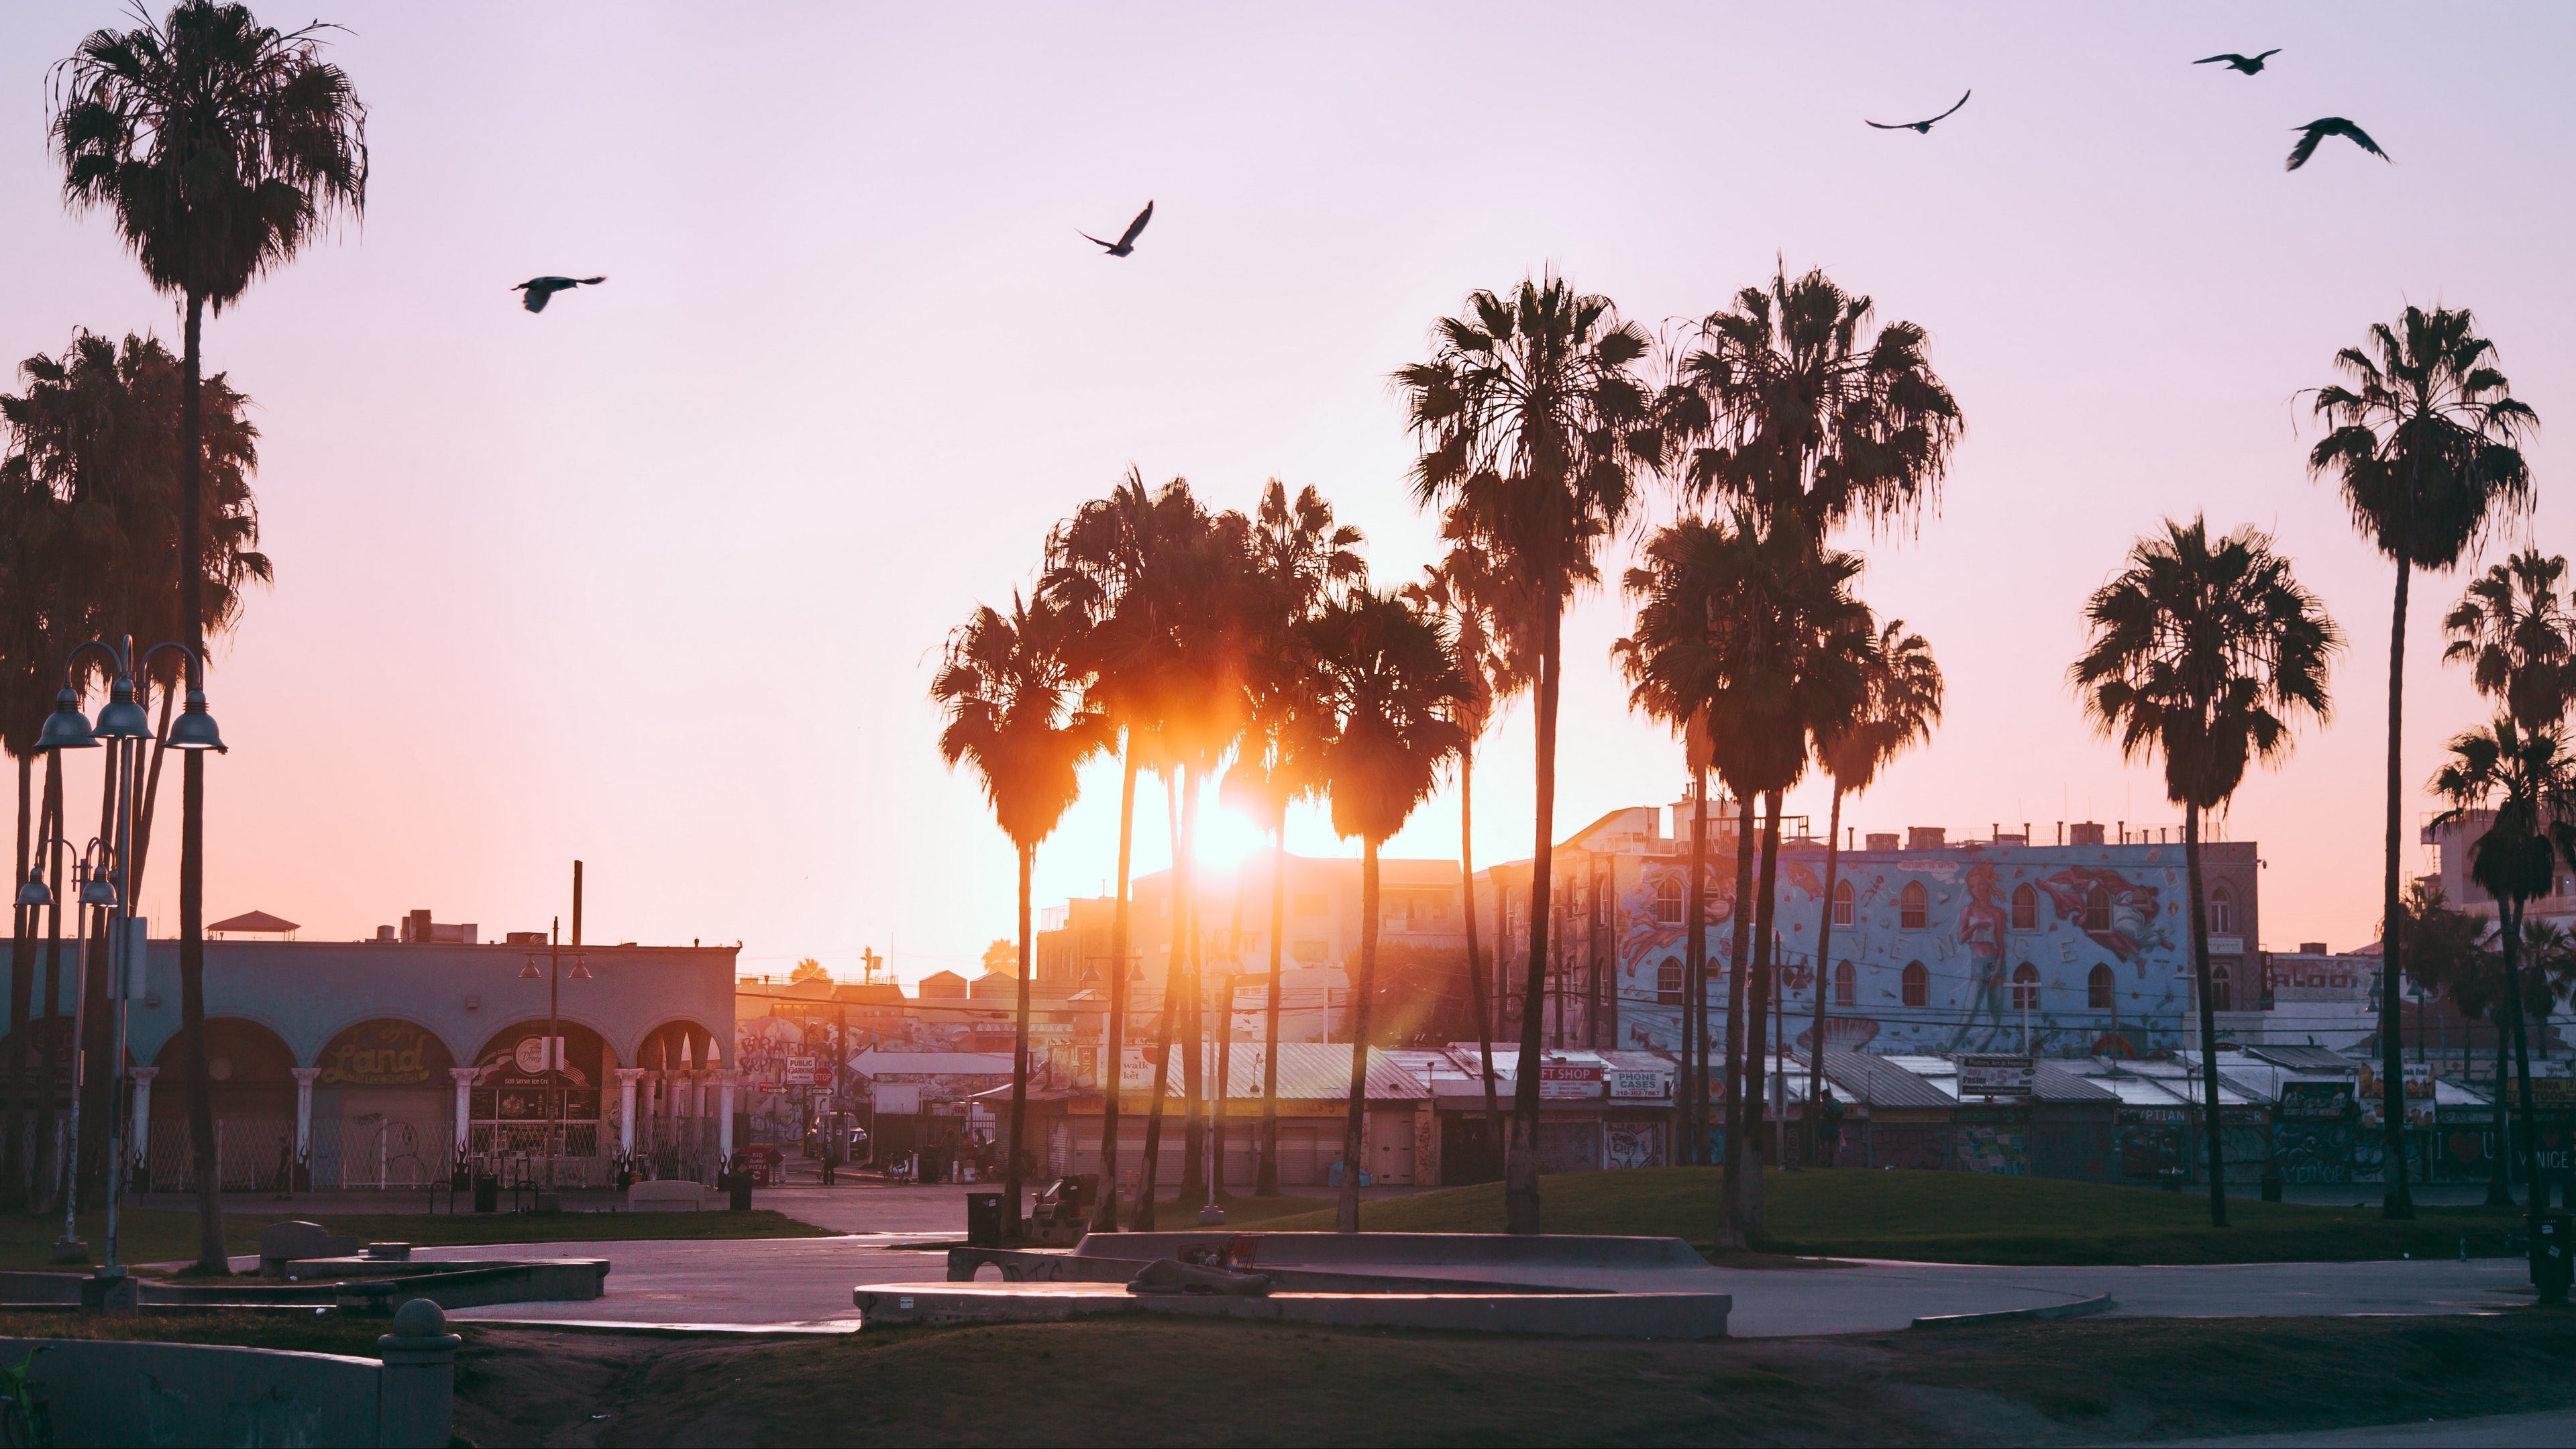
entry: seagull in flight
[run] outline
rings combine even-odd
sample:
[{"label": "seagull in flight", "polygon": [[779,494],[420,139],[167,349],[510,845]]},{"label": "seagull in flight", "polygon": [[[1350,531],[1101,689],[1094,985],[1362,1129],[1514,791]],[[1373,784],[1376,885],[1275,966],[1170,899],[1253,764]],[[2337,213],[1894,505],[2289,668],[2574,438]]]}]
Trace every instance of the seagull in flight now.
[{"label": "seagull in flight", "polygon": [[1898,130],[1912,130],[1920,134],[1928,134],[1934,124],[1955,113],[1964,106],[1972,92],[1964,93],[1959,102],[1948,110],[1935,117],[1911,123],[1886,124],[1865,120],[1865,124],[1877,129]]},{"label": "seagull in flight", "polygon": [[1153,213],[1154,203],[1150,200],[1128,225],[1116,243],[1110,243],[1077,230],[1077,234],[1103,248],[1108,256],[1123,258],[1132,254],[1135,240],[1148,223]]},{"label": "seagull in flight", "polygon": [[542,312],[553,295],[583,285],[597,285],[607,280],[603,275],[578,279],[559,276],[540,276],[519,284],[511,289],[523,292],[523,307],[532,314]]},{"label": "seagull in flight", "polygon": [[2290,152],[2285,163],[2285,170],[2294,171],[2301,168],[2311,157],[2325,137],[2338,135],[2347,137],[2362,149],[2385,160],[2392,160],[2366,132],[2349,120],[2341,117],[2324,117],[2293,129],[2303,133]]},{"label": "seagull in flight", "polygon": [[2281,52],[2277,47],[2250,57],[2234,53],[2223,53],[2192,62],[2196,65],[2223,62],[2231,69],[2250,76],[2263,71],[2267,58]]}]

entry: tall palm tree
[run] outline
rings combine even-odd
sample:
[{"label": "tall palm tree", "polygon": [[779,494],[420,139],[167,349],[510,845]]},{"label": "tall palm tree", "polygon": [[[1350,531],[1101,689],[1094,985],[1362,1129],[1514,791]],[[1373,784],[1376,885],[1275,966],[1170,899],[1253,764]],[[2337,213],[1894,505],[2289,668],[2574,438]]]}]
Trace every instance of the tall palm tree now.
[{"label": "tall palm tree", "polygon": [[[260,24],[243,5],[180,0],[159,24],[95,31],[57,68],[52,137],[64,168],[66,198],[77,208],[107,207],[154,288],[185,299],[180,505],[183,561],[202,556],[201,342],[204,313],[236,302],[260,275],[289,261],[337,216],[362,214],[367,180],[366,111],[344,71],[322,58],[319,24],[286,33]],[[184,762],[181,878],[181,1013],[200,1226],[199,1272],[226,1273],[203,1025],[203,751],[188,751]],[[201,651],[204,616],[199,566],[181,564],[182,640]]]},{"label": "tall palm tree", "polygon": [[1157,698],[1153,686],[1176,602],[1168,588],[1158,588],[1157,562],[1165,535],[1195,517],[1196,505],[1178,478],[1156,493],[1134,468],[1106,497],[1088,501],[1051,533],[1037,593],[1043,606],[1080,617],[1086,625],[1071,643],[1091,681],[1089,696],[1118,730],[1121,765],[1120,825],[1103,1063],[1103,1116],[1099,1148],[1102,1182],[1092,1226],[1100,1232],[1117,1230],[1117,1187],[1128,981],[1132,948],[1130,886],[1138,773],[1154,752]]},{"label": "tall palm tree", "polygon": [[2168,797],[2182,806],[2193,967],[2198,1000],[2212,1223],[2226,1225],[2214,1015],[2201,846],[2201,816],[2226,807],[2251,762],[2281,763],[2292,748],[2292,722],[2303,714],[2322,724],[2331,714],[2326,672],[2342,641],[2339,631],[2266,535],[2249,527],[2213,541],[2202,518],[2135,542],[2122,572],[2088,598],[2085,612],[2091,643],[2069,671],[2089,717],[2104,735],[2118,740],[2124,760],[2161,752]]},{"label": "tall palm tree", "polygon": [[[2411,572],[2451,570],[2496,522],[2529,508],[2532,482],[2518,443],[2537,423],[2536,413],[2510,394],[2508,381],[2493,364],[2494,349],[2466,310],[2408,308],[2394,323],[2373,325],[2365,345],[2339,350],[2334,363],[2350,380],[2317,389],[2313,409],[2330,429],[2309,452],[2311,476],[2335,475],[2352,521],[2396,567],[2390,643],[2382,919],[2397,919],[2402,907],[2404,786],[2401,776],[2404,642]],[[2403,1088],[2399,1038],[2402,939],[2389,937],[2380,1004],[2386,1175],[2383,1211],[2388,1218],[2412,1218],[2413,1204],[2405,1173]]]},{"label": "tall palm tree", "polygon": [[1250,711],[1237,762],[1226,778],[1226,794],[1270,830],[1274,842],[1269,931],[1262,1112],[1254,1192],[1265,1197],[1278,1193],[1276,1091],[1283,971],[1287,861],[1284,832],[1288,807],[1318,787],[1310,736],[1316,706],[1314,665],[1306,650],[1305,625],[1318,610],[1365,585],[1366,565],[1356,549],[1365,540],[1357,526],[1336,523],[1332,507],[1311,484],[1291,500],[1282,481],[1273,478],[1261,498],[1249,536],[1251,577],[1265,643],[1259,665],[1249,672]]},{"label": "tall palm tree", "polygon": [[2443,660],[2470,665],[2478,692],[2498,700],[2524,730],[2553,729],[2565,715],[2576,686],[2576,614],[2571,614],[2564,588],[2568,560],[2526,548],[2474,581],[2443,622],[2450,639]]},{"label": "tall palm tree", "polygon": [[[1943,712],[1944,680],[1926,639],[1908,632],[1902,619],[1883,624],[1866,661],[1868,694],[1863,710],[1819,734],[1818,757],[1832,782],[1827,861],[1815,957],[1815,985],[1806,1101],[1814,1105],[1823,1101],[1823,1058],[1827,1037],[1826,1006],[1841,834],[1840,812],[1845,795],[1865,793],[1885,767],[1905,751],[1928,741]],[[1805,1121],[1810,1162],[1817,1160],[1819,1115],[1811,1109]]]},{"label": "tall palm tree", "polygon": [[1319,611],[1307,628],[1318,675],[1320,771],[1328,787],[1335,833],[1362,839],[1361,959],[1353,991],[1352,1058],[1336,1230],[1359,1231],[1359,1178],[1363,1169],[1367,1074],[1380,916],[1380,847],[1435,788],[1440,767],[1462,747],[1466,733],[1452,715],[1468,685],[1455,667],[1442,623],[1391,594],[1360,591]]},{"label": "tall palm tree", "polygon": [[1019,1237],[1032,980],[1032,875],[1036,847],[1053,832],[1079,794],[1079,767],[1111,744],[1115,731],[1105,714],[1082,698],[1082,675],[1068,647],[1080,630],[1079,617],[1045,608],[1032,611],[1015,595],[1008,616],[982,606],[951,637],[931,691],[948,716],[938,744],[942,758],[952,769],[963,763],[976,772],[999,824],[1015,845],[1018,862],[1018,962],[1011,1111],[1005,1169],[1006,1233]]},{"label": "tall palm tree", "polygon": [[1423,446],[1412,473],[1418,503],[1454,511],[1476,543],[1528,588],[1537,672],[1534,831],[1528,959],[1521,999],[1520,1044],[1505,1192],[1507,1229],[1517,1234],[1540,1231],[1537,1142],[1540,1032],[1548,938],[1562,615],[1574,592],[1599,578],[1592,554],[1602,538],[1626,519],[1633,501],[1632,472],[1661,458],[1661,443],[1636,368],[1650,344],[1645,332],[1621,320],[1608,297],[1575,293],[1561,278],[1527,278],[1507,297],[1480,290],[1467,299],[1468,314],[1435,324],[1431,359],[1399,370],[1394,379],[1406,398],[1410,428]]},{"label": "tall palm tree", "polygon": [[[1493,1014],[1488,1001],[1475,895],[1472,841],[1474,751],[1503,701],[1527,688],[1533,671],[1524,651],[1528,629],[1513,627],[1532,611],[1473,538],[1473,528],[1455,519],[1443,529],[1454,541],[1441,563],[1426,566],[1423,580],[1406,585],[1400,594],[1410,608],[1442,619],[1448,631],[1452,660],[1466,686],[1452,713],[1464,736],[1458,755],[1461,830],[1460,863],[1471,1013],[1475,1016],[1489,1143],[1497,1153],[1504,1147],[1506,1127],[1498,1101],[1498,1080],[1492,1054]],[[1495,959],[1501,959],[1500,940],[1495,943]]]},{"label": "tall palm tree", "polygon": [[[1701,720],[1710,759],[1741,803],[1734,947],[1730,961],[1727,1100],[1731,1105],[1719,1242],[1738,1246],[1761,1226],[1759,1097],[1764,1023],[1771,987],[1772,911],[1782,795],[1804,774],[1815,730],[1860,710],[1868,696],[1867,656],[1876,644],[1870,613],[1848,590],[1861,565],[1857,555],[1812,549],[1793,515],[1768,533],[1746,513],[1726,524],[1688,517],[1654,534],[1624,586],[1640,603],[1632,633],[1612,649],[1631,685],[1631,705],[1663,720]],[[1757,877],[1751,840],[1752,803],[1758,796],[1765,806]]]}]

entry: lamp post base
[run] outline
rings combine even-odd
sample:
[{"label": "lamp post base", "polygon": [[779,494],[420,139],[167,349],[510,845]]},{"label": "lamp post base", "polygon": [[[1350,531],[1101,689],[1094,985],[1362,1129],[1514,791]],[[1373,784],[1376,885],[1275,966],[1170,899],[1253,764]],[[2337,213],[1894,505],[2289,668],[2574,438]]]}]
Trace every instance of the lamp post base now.
[{"label": "lamp post base", "polygon": [[50,1261],[57,1264],[87,1263],[90,1257],[86,1242],[66,1236],[52,1244]]}]

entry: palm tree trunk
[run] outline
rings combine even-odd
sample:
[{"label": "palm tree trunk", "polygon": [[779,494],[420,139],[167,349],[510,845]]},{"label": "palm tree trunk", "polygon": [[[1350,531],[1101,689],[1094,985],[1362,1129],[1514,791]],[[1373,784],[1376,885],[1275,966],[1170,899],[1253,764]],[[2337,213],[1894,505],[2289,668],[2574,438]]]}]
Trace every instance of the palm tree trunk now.
[{"label": "palm tree trunk", "polygon": [[1472,858],[1472,767],[1473,745],[1471,740],[1461,751],[1461,874],[1472,1013],[1475,1017],[1484,1091],[1488,1143],[1498,1152],[1505,1142],[1505,1125],[1498,1103],[1497,1076],[1493,1065],[1492,1042],[1493,1020],[1488,1004],[1479,941]]},{"label": "palm tree trunk", "polygon": [[1260,1135],[1260,1156],[1255,1185],[1256,1196],[1275,1196],[1279,1190],[1278,1168],[1277,1075],[1283,984],[1283,940],[1285,913],[1285,875],[1288,857],[1284,841],[1286,806],[1284,797],[1274,827],[1274,865],[1268,948],[1268,970],[1263,1071],[1263,1114]]},{"label": "palm tree trunk", "polygon": [[1759,877],[1755,887],[1752,956],[1746,989],[1744,1083],[1735,1141],[1728,1154],[1729,1165],[1742,1161],[1736,1178],[1735,1227],[1748,1244],[1761,1231],[1763,1206],[1762,1137],[1766,1111],[1767,1073],[1765,1027],[1772,994],[1774,901],[1783,791],[1775,789],[1764,793]]},{"label": "palm tree trunk", "polygon": [[1834,915],[1834,898],[1837,884],[1840,831],[1840,807],[1844,793],[1839,779],[1832,790],[1828,834],[1828,861],[1814,963],[1814,1006],[1811,1038],[1805,1136],[1810,1166],[1821,1166],[1820,1112],[1823,1083],[1822,1058],[1826,1040],[1826,996],[1832,981],[1829,951]]},{"label": "palm tree trunk", "polygon": [[1743,1160],[1732,1141],[1746,1111],[1743,1097],[1748,964],[1751,949],[1754,852],[1754,798],[1750,792],[1739,792],[1736,877],[1731,911],[1732,923],[1728,977],[1728,1005],[1722,1105],[1726,1118],[1726,1148],[1722,1153],[1721,1214],[1716,1229],[1716,1246],[1722,1250],[1742,1249],[1746,1244],[1737,1211]]},{"label": "palm tree trunk", "polygon": [[2508,939],[2504,955],[2506,993],[2511,1024],[2518,1091],[2517,1101],[2523,1173],[2526,1187],[2528,1232],[2536,1238],[2539,1216],[2545,1204],[2538,1163],[2534,1097],[2530,1078],[2527,1045],[2523,1028],[2522,996],[2519,984],[2519,942],[2522,902],[2516,901],[2513,938]]},{"label": "palm tree trunk", "polygon": [[1112,925],[1109,1003],[1101,1070],[1103,1113],[1100,1142],[1100,1185],[1092,1226],[1093,1231],[1114,1232],[1118,1227],[1117,1201],[1119,1114],[1122,1100],[1127,968],[1130,932],[1130,872],[1138,766],[1131,732],[1122,749],[1122,786],[1116,893]]},{"label": "palm tree trunk", "polygon": [[1034,845],[1018,842],[1018,879],[1017,908],[1019,978],[1016,984],[1016,999],[1011,1108],[1004,1175],[1003,1233],[1005,1242],[1018,1242],[1022,1236],[1022,1161],[1028,1081],[1032,959],[1031,909]]},{"label": "palm tree trunk", "polygon": [[[2489,1013],[2494,1033],[2494,1082],[2490,1173],[2484,1205],[2491,1208],[2509,1208],[2514,1205],[2511,1188],[2508,1081],[2509,1035],[2506,1018],[2508,1004],[2500,997]],[[2499,917],[2508,914],[2505,903],[2499,900]],[[2464,1063],[2468,1054],[2464,1043]]]},{"label": "palm tree trunk", "polygon": [[[180,874],[180,931],[181,1029],[186,1051],[185,1088],[195,1174],[200,1244],[195,1273],[228,1275],[205,1031],[203,914],[204,750],[187,750],[183,764],[183,815]],[[187,299],[183,363],[180,581],[183,639],[200,661],[203,655],[201,593],[203,570],[201,365],[202,296],[191,291]]]},{"label": "palm tree trunk", "polygon": [[[1184,1094],[1184,1160],[1178,1195],[1183,1202],[1202,1201],[1207,1187],[1204,1171],[1207,1120],[1204,1114],[1205,1063],[1201,939],[1196,917],[1195,863],[1193,859],[1185,936],[1186,958],[1179,1036],[1183,1046]],[[1181,846],[1185,855],[1194,855],[1200,785],[1199,771],[1185,767]]]},{"label": "palm tree trunk", "polygon": [[[0,1192],[14,1192],[24,1180],[28,1145],[29,1057],[32,1029],[34,951],[33,932],[35,908],[13,905],[11,952],[8,1076],[5,1098],[5,1157],[0,1157]],[[17,849],[9,887],[13,897],[28,876],[32,842],[33,753],[19,756],[17,775]]]},{"label": "palm tree trunk", "polygon": [[1706,1109],[1705,996],[1706,958],[1706,771],[1694,767],[1691,773],[1692,814],[1685,901],[1683,996],[1680,1014],[1681,1081],[1677,1093],[1682,1141],[1677,1143],[1676,1162],[1697,1165],[1705,1154],[1706,1136],[1700,1125]]},{"label": "palm tree trunk", "polygon": [[157,791],[171,720],[178,694],[176,690],[163,690],[159,721],[156,731],[135,827],[132,869],[133,894],[138,901],[142,897]]},{"label": "palm tree trunk", "polygon": [[[35,1181],[54,1137],[57,1093],[53,1075],[53,1051],[62,1000],[60,918],[64,889],[59,851],[46,850],[42,864],[50,880],[51,904],[45,908],[47,934],[43,1012],[44,1034],[37,1047],[35,1129],[26,1160],[28,1204],[32,1211],[45,1212],[53,1203],[53,1184]],[[60,834],[62,801],[60,752],[49,752],[37,833],[40,842]]]},{"label": "palm tree trunk", "polygon": [[1165,772],[1164,782],[1173,862],[1168,883],[1167,965],[1159,1012],[1158,1035],[1136,1207],[1131,1214],[1132,1231],[1153,1231],[1156,1223],[1156,1198],[1159,1176],[1159,1155],[1169,1079],[1169,1065],[1175,1040],[1179,974],[1183,968],[1182,938],[1185,931],[1186,866],[1180,831],[1180,791],[1170,771]]},{"label": "palm tree trunk", "polygon": [[[1370,1024],[1379,924],[1380,889],[1379,840],[1364,837],[1360,962],[1353,1007],[1353,1032],[1349,1088],[1341,1178],[1336,1210],[1336,1232],[1356,1234],[1360,1229],[1360,1179],[1364,1165],[1366,1095]],[[1535,1073],[1525,1067],[1523,1075],[1535,1080]]]},{"label": "palm tree trunk", "polygon": [[2219,1079],[2216,1066],[2217,1038],[2208,945],[2204,883],[2201,874],[2200,810],[2196,804],[2186,802],[2184,813],[2187,889],[2189,902],[2192,960],[2197,990],[2207,1159],[2212,1226],[2227,1226]]},{"label": "palm tree trunk", "polygon": [[1505,1164],[1506,1228],[1513,1234],[1538,1234],[1541,1230],[1538,1157],[1540,1039],[1548,945],[1548,921],[1552,891],[1552,824],[1561,663],[1561,610],[1552,599],[1541,606],[1541,643],[1535,731],[1534,849],[1531,870],[1528,950],[1516,1071],[1512,1133]]},{"label": "palm tree trunk", "polygon": [[2404,794],[2401,765],[2403,663],[2410,576],[2410,562],[2402,548],[2397,556],[2389,666],[2383,897],[2383,951],[2380,1032],[2384,1145],[2383,1216],[2388,1219],[2410,1219],[2415,1215],[2406,1170],[2404,1080],[2400,1038],[2401,1020],[2402,933],[2395,926],[2402,918],[2402,805]]}]

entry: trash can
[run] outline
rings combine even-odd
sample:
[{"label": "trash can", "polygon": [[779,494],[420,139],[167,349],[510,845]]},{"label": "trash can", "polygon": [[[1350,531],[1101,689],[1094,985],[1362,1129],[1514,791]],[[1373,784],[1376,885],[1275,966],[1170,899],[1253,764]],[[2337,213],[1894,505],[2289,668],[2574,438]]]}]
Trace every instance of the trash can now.
[{"label": "trash can", "polygon": [[752,1206],[753,1175],[749,1170],[738,1168],[728,1178],[728,1210],[735,1212],[749,1212]]},{"label": "trash can", "polygon": [[985,1247],[998,1247],[1002,1246],[1004,1228],[1003,1205],[1004,1194],[997,1192],[980,1192],[967,1195],[967,1233],[970,1246]]},{"label": "trash can", "polygon": [[478,1213],[496,1213],[498,1208],[499,1183],[497,1176],[490,1174],[477,1174],[474,1179],[472,1188],[473,1200],[473,1210]]},{"label": "trash can", "polygon": [[2568,1301],[2571,1271],[2576,1269],[2576,1257],[2571,1257],[2571,1251],[2576,1249],[2576,1239],[2571,1239],[2571,1216],[2561,1211],[2536,1215],[2531,1241],[2531,1275],[2541,1304],[2562,1305]]}]

